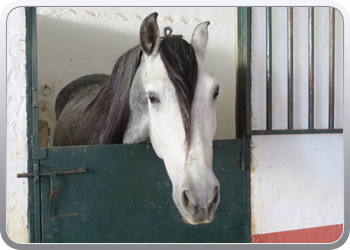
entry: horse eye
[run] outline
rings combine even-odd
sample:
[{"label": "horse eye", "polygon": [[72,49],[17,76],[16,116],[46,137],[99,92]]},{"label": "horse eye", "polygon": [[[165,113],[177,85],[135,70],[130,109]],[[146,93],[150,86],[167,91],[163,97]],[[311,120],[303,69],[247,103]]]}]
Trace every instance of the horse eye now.
[{"label": "horse eye", "polygon": [[159,100],[154,94],[150,94],[149,97],[148,97],[151,103],[158,103],[159,101]]},{"label": "horse eye", "polygon": [[213,98],[216,99],[217,99],[217,98],[219,94],[219,87],[217,87],[216,91],[214,93]]}]

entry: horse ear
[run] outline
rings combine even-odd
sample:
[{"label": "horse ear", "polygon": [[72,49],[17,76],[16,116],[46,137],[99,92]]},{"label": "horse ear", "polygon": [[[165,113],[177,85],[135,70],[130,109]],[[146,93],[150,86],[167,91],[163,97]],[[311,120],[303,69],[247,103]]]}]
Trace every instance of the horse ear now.
[{"label": "horse ear", "polygon": [[157,19],[158,14],[159,13],[155,12],[146,17],[143,21],[141,25],[140,32],[140,39],[142,50],[148,55],[152,54],[157,43],[160,37],[159,26],[158,28]]},{"label": "horse ear", "polygon": [[208,41],[208,27],[210,23],[209,21],[201,23],[194,29],[194,31],[192,37],[191,43],[194,48],[195,51],[197,56],[200,60],[203,60],[204,58],[205,49]]}]

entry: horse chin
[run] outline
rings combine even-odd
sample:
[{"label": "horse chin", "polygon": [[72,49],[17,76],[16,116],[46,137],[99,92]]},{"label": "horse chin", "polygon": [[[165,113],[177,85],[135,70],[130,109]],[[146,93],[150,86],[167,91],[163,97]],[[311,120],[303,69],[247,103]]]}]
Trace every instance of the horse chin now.
[{"label": "horse chin", "polygon": [[182,206],[179,208],[178,206],[178,210],[181,216],[184,223],[191,225],[207,224],[212,222],[213,221],[216,210],[217,207],[212,210],[211,212],[203,214],[204,213],[194,213],[187,209]]},{"label": "horse chin", "polygon": [[193,225],[206,224],[211,223],[213,219],[213,216],[211,216],[211,218],[204,220],[200,221],[196,221],[192,219],[193,220],[185,219],[187,218],[182,215],[182,220],[187,224]]}]

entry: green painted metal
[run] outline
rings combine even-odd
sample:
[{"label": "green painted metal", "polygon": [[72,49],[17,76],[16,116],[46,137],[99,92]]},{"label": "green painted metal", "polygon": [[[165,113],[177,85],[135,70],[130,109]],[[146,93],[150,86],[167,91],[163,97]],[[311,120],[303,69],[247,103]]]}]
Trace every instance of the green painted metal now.
[{"label": "green painted metal", "polygon": [[329,117],[328,127],[331,129],[334,128],[334,105],[335,77],[335,10],[332,6],[329,9],[329,109],[328,113]]},{"label": "green painted metal", "polygon": [[249,135],[244,135],[242,138],[242,163],[241,161],[242,167],[242,198],[243,204],[242,202],[243,214],[242,212],[243,218],[243,224],[245,232],[246,240],[246,242],[251,242],[251,165],[251,136]]},{"label": "green painted metal", "polygon": [[308,76],[308,81],[309,86],[308,93],[308,110],[308,128],[313,130],[314,126],[314,7],[308,7],[308,71],[309,69]]},{"label": "green painted metal", "polygon": [[343,129],[288,129],[284,130],[252,130],[247,133],[250,135],[268,135],[287,134],[318,134],[337,133],[343,133]]},{"label": "green painted metal", "polygon": [[221,192],[221,200],[214,221],[208,224],[192,226],[184,223],[172,199],[172,186],[167,174],[163,161],[157,157],[150,144],[94,146],[48,148],[48,159],[41,160],[41,168],[45,171],[57,171],[62,168],[67,169],[83,165],[86,167],[86,173],[81,175],[64,175],[58,177],[59,192],[55,218],[48,216],[51,187],[50,178],[41,178],[43,242],[123,242],[127,243],[158,242],[162,243],[173,242],[187,243],[234,242],[248,242],[250,234],[247,230],[245,220],[247,205],[243,198],[242,193],[247,191],[246,183],[242,181],[245,177],[245,172],[241,170],[241,140],[232,140],[214,141],[214,150],[213,169],[220,182]]},{"label": "green painted metal", "polygon": [[[49,171],[42,171],[44,172],[30,173],[23,173],[17,174],[17,178],[20,178],[35,177],[36,175],[41,176],[49,176],[53,173]],[[80,169],[66,170],[56,171],[55,173],[58,175],[78,174],[79,174],[87,172],[85,168],[78,168]]]},{"label": "green painted metal", "polygon": [[294,47],[293,38],[294,34],[293,29],[293,19],[294,21],[293,14],[293,7],[288,7],[287,10],[287,43],[288,67],[287,65],[288,71],[288,111],[287,115],[288,123],[288,129],[293,129],[294,101],[294,76],[293,78],[294,70],[293,52]]},{"label": "green painted metal", "polygon": [[[266,49],[267,53],[266,58],[266,67],[267,75],[266,80],[267,84],[266,99],[267,97],[266,108],[266,130],[252,130],[250,123],[246,122],[246,126],[244,135],[266,135],[289,134],[306,134],[329,133],[343,133],[343,129],[339,128],[334,128],[334,84],[332,76],[332,59],[334,62],[333,53],[334,45],[332,29],[334,23],[332,14],[330,9],[330,71],[329,112],[329,129],[315,129],[314,126],[314,7],[308,7],[308,26],[309,30],[308,35],[308,83],[309,87],[308,94],[308,129],[294,129],[293,124],[293,8],[288,6],[287,13],[288,23],[287,27],[288,33],[287,45],[288,57],[288,110],[287,117],[288,123],[287,125],[288,129],[272,129],[272,79],[271,75],[272,69],[272,34],[272,7],[266,7]],[[248,118],[251,113],[250,102],[251,89],[245,91],[247,100],[245,105],[250,107],[246,109],[247,114],[244,118]],[[241,81],[246,82],[245,78],[239,78],[237,81],[238,85]],[[244,92],[236,92],[241,94],[239,95],[244,95]],[[240,69],[245,71],[246,66]],[[238,26],[243,26],[239,24]]]},{"label": "green painted metal", "polygon": [[51,191],[50,192],[49,211],[49,217],[55,217],[56,213],[56,210],[58,202],[58,195],[60,191],[59,188],[60,184],[59,186],[57,174],[55,171],[50,174]]},{"label": "green painted metal", "polygon": [[237,22],[236,45],[236,82],[237,86],[236,103],[236,135],[238,138],[242,138],[242,136],[247,134],[251,127],[251,8],[243,7],[237,7]]},{"label": "green painted metal", "polygon": [[237,71],[236,73],[237,77],[236,81],[237,87],[236,108],[237,106],[236,115],[236,133],[237,137],[242,139],[242,160],[241,164],[242,174],[242,192],[243,222],[246,242],[251,242],[251,226],[250,179],[250,147],[251,137],[247,134],[251,129],[251,26],[252,22],[251,17],[252,8],[248,7],[237,7],[237,22],[236,45],[236,65]]},{"label": "green painted metal", "polygon": [[[35,157],[37,152],[36,151],[38,143],[37,130],[38,126],[37,109],[32,107],[35,102],[33,92],[33,88],[37,87],[37,76],[36,41],[37,37],[36,32],[36,9],[32,7],[25,7],[26,23],[26,62],[27,92],[26,90],[27,98],[26,106],[27,114],[27,135],[29,139],[28,142],[28,172],[39,172],[39,160]],[[31,242],[41,242],[41,229],[40,206],[40,187],[39,176],[37,176],[32,180],[28,181],[28,218],[29,240]]]},{"label": "green painted metal", "polygon": [[268,130],[272,130],[272,8],[270,7],[266,7],[266,129]]}]

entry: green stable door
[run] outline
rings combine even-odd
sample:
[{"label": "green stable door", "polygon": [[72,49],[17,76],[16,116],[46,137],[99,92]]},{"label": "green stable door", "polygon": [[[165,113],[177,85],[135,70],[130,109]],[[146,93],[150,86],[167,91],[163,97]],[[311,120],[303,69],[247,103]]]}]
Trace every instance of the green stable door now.
[{"label": "green stable door", "polygon": [[244,219],[246,215],[244,196],[245,189],[242,180],[245,174],[241,167],[240,152],[241,144],[240,140],[214,141],[214,172],[219,180],[221,187],[221,200],[214,219],[212,223],[192,226],[184,223],[172,199],[172,186],[162,160],[158,158],[150,144],[47,148],[47,159],[40,161],[40,172],[58,173],[63,170],[86,169],[84,173],[41,177],[41,206],[42,242],[46,243],[59,242],[84,242],[107,243],[118,242],[129,243],[158,242],[162,243],[175,242],[183,243],[240,242],[246,242],[248,237]]}]

